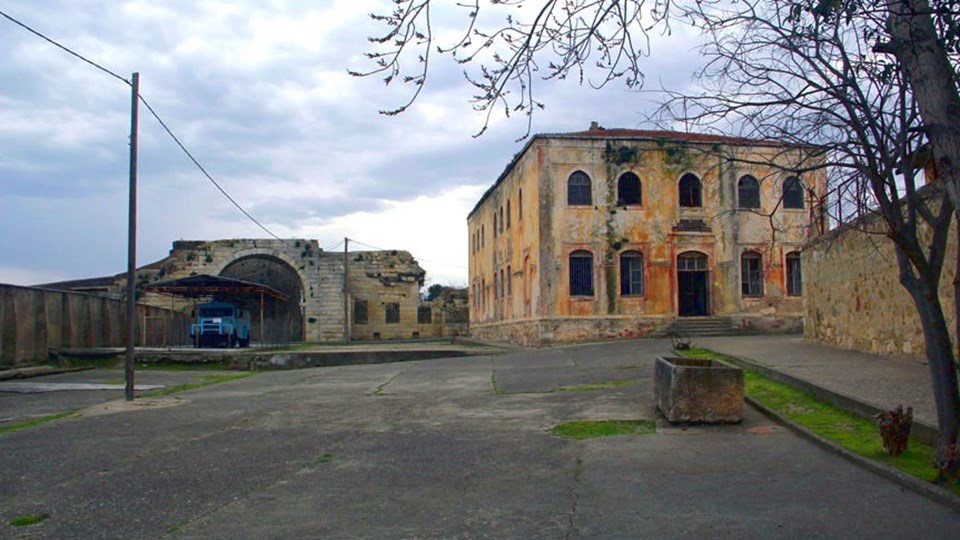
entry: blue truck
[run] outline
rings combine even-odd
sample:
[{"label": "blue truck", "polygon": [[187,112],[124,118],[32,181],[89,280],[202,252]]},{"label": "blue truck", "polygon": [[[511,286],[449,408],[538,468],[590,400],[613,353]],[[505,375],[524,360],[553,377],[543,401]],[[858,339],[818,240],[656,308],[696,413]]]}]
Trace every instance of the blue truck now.
[{"label": "blue truck", "polygon": [[192,324],[190,332],[191,340],[196,347],[248,347],[250,340],[250,327],[249,312],[238,308],[231,303],[221,302],[213,302],[198,305],[196,323]]}]

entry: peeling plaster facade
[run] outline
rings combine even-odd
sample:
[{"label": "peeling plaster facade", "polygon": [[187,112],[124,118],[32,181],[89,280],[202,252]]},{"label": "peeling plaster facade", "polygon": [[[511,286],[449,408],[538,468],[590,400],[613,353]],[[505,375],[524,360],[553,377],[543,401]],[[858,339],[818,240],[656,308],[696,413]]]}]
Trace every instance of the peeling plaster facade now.
[{"label": "peeling plaster facade", "polygon": [[[802,325],[803,301],[801,294],[787,295],[786,256],[796,257],[810,238],[823,230],[817,203],[825,190],[825,177],[814,173],[799,175],[804,187],[801,209],[784,209],[780,199],[788,172],[809,158],[803,150],[772,142],[693,134],[631,130],[606,130],[595,125],[583,133],[534,135],[468,215],[470,320],[472,336],[534,345],[622,337],[637,337],[660,334],[681,315],[694,314],[724,317],[741,326],[776,331],[798,331]],[[762,294],[742,295],[741,255],[749,250],[760,255],[762,262]],[[642,292],[622,295],[621,270],[623,256],[642,256]],[[589,256],[591,294],[571,294],[571,256]],[[739,209],[738,181],[751,174],[759,183],[760,209]],[[691,172],[701,181],[701,206],[681,206],[679,180]],[[568,204],[570,176],[580,171],[589,177],[590,205]],[[640,204],[622,204],[619,180],[624,173],[634,173],[640,180]],[[696,272],[699,291],[677,269],[678,257],[695,256],[705,261],[704,273]],[[691,314],[691,297],[703,304]]]}]

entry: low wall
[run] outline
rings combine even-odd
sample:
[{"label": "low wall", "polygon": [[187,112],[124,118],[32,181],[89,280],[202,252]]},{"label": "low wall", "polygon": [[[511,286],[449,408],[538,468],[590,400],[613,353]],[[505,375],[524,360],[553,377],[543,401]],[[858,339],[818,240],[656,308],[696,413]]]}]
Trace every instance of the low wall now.
[{"label": "low wall", "polygon": [[[869,234],[855,228],[845,228],[830,233],[810,244],[802,253],[803,282],[805,299],[804,338],[843,348],[881,354],[925,355],[925,346],[916,308],[906,289],[901,285],[892,241],[881,234]],[[951,226],[939,292],[949,330],[954,338],[956,312],[953,297],[953,284],[957,247],[956,229]],[[861,227],[872,225],[868,222],[857,224]],[[873,228],[879,230],[879,224],[873,224]]]},{"label": "low wall", "polygon": [[[0,365],[17,365],[47,359],[50,349],[124,346],[125,341],[125,301],[88,294],[0,284]],[[165,346],[189,343],[189,318],[186,314],[138,304],[137,329],[137,344],[141,346]]]},{"label": "low wall", "polygon": [[470,336],[487,341],[515,343],[528,346],[544,346],[553,344],[572,343],[613,339],[625,339],[662,336],[673,321],[673,317],[566,317],[562,318],[536,319],[471,325]]}]

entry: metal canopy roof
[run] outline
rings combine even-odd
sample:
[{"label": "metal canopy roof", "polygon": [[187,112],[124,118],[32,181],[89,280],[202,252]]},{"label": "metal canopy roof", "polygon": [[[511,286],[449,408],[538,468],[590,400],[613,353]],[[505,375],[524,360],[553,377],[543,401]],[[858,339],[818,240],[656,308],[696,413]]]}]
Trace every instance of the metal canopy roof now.
[{"label": "metal canopy roof", "polygon": [[227,277],[202,274],[178,279],[156,282],[144,286],[145,291],[178,295],[193,298],[219,293],[238,294],[249,294],[253,295],[262,294],[276,298],[282,301],[289,301],[290,297],[272,288],[258,283]]}]

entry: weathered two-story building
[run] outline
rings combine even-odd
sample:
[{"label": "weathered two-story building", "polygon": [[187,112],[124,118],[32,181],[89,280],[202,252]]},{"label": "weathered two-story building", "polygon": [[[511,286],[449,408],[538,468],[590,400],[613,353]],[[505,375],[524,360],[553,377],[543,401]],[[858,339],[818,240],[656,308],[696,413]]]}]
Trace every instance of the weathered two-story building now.
[{"label": "weathered two-story building", "polygon": [[595,124],[585,132],[534,135],[468,215],[470,334],[480,338],[533,344],[661,334],[681,317],[717,317],[738,327],[794,332],[803,326],[801,247],[824,227],[818,204],[826,189],[822,172],[810,172],[815,159],[811,149],[792,147],[779,142],[702,134],[601,128]]}]

